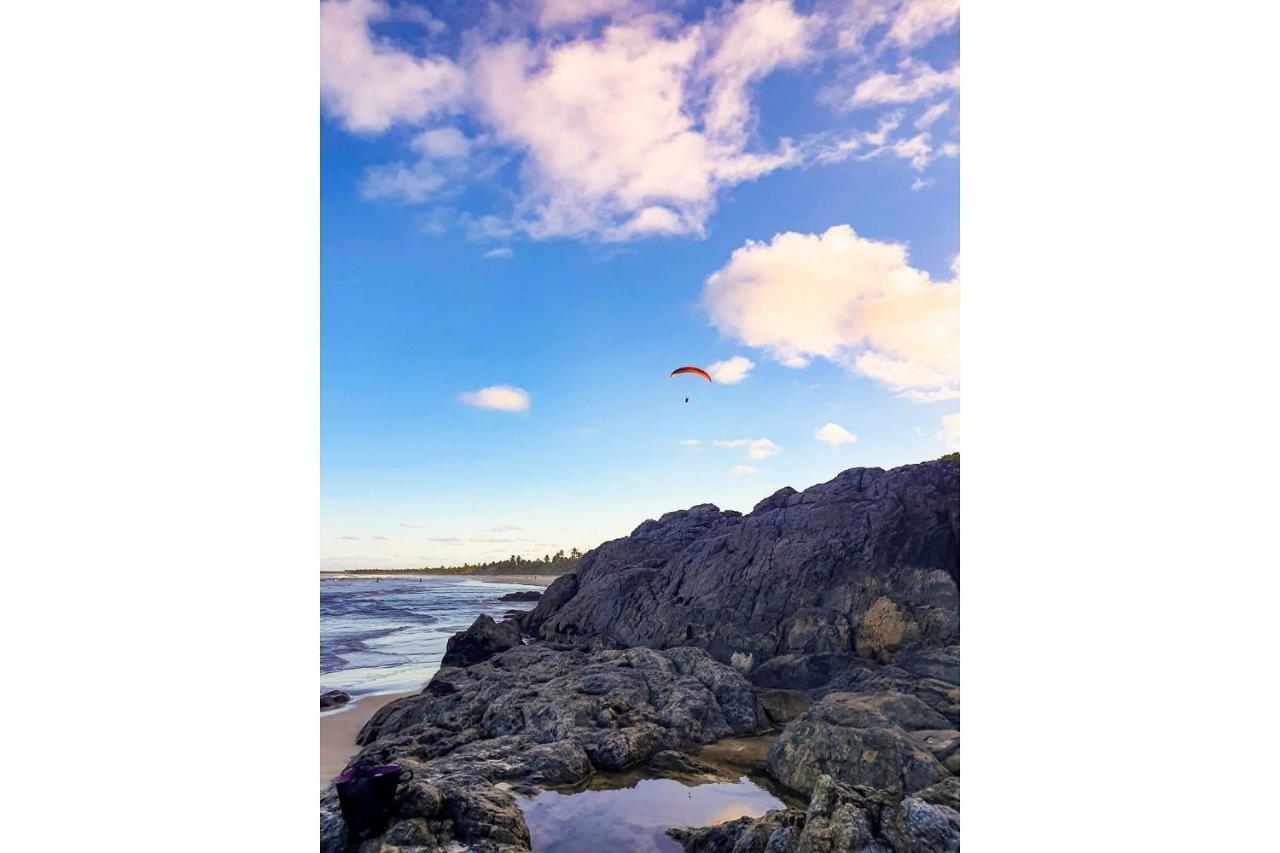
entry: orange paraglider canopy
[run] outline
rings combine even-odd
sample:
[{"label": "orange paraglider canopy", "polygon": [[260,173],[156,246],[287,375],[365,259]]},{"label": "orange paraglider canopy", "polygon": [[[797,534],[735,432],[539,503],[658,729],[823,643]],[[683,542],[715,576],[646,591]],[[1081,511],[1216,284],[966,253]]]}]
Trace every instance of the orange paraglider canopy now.
[{"label": "orange paraglider canopy", "polygon": [[713,381],[711,376],[704,370],[700,368],[692,366],[683,366],[672,371],[669,378],[682,374],[691,374],[703,377],[709,382]]}]

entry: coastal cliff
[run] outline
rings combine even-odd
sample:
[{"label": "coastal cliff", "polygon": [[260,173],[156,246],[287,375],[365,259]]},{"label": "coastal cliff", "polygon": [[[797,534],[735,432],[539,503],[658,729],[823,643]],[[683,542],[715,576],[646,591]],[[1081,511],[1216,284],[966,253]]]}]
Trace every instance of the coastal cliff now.
[{"label": "coastal cliff", "polygon": [[514,795],[539,787],[581,784],[597,771],[700,766],[695,758],[679,755],[728,737],[777,732],[759,769],[809,804],[706,828],[672,828],[670,834],[688,850],[786,851],[935,851],[959,850],[959,460],[942,460],[892,469],[856,468],[802,492],[783,488],[744,515],[703,504],[642,523],[630,536],[606,543],[583,556],[573,572],[550,585],[533,610],[495,624],[485,616],[450,643],[452,657],[419,694],[389,703],[371,718],[359,735],[362,761],[402,764],[414,777],[400,788],[387,832],[359,845],[348,838],[332,785],[321,796],[321,848],[326,851],[430,850],[525,851],[531,840]]}]

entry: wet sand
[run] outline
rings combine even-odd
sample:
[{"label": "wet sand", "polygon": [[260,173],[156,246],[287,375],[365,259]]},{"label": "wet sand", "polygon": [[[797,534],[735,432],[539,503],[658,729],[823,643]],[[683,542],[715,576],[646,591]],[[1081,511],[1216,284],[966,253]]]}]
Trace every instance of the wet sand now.
[{"label": "wet sand", "polygon": [[332,779],[340,773],[359,749],[355,743],[355,738],[362,726],[379,708],[396,699],[406,696],[414,695],[417,691],[403,693],[372,695],[355,700],[341,710],[322,714],[320,720],[320,789],[324,788]]}]

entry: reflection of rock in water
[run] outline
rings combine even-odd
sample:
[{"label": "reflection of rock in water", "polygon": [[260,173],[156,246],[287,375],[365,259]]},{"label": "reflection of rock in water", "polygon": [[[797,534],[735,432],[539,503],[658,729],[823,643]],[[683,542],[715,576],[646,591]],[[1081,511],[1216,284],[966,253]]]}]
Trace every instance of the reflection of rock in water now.
[{"label": "reflection of rock in water", "polygon": [[518,799],[533,841],[533,848],[541,853],[598,853],[603,850],[655,853],[681,850],[681,845],[665,834],[671,826],[710,826],[745,816],[756,817],[785,804],[745,776],[733,781],[707,781],[689,786],[673,779],[638,778],[638,774],[611,774],[614,778],[596,780],[596,784],[616,786],[609,788],[590,788],[577,792],[542,791],[530,798]]}]

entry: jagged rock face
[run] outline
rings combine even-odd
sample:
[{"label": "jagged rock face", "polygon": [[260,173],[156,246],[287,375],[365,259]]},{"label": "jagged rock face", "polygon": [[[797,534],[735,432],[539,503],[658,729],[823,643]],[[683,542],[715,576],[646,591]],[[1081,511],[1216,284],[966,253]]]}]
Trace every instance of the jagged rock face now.
[{"label": "jagged rock face", "polygon": [[521,631],[518,623],[513,620],[505,620],[499,624],[487,615],[482,614],[469,628],[452,636],[447,642],[446,650],[441,662],[443,666],[466,666],[483,661],[495,654],[521,645]]},{"label": "jagged rock face", "polygon": [[[606,543],[581,558],[574,573],[557,580],[521,624],[544,639],[604,646],[704,647],[720,662],[757,667],[779,656],[823,656],[889,663],[909,650],[953,645],[959,638],[959,462],[938,461],[892,469],[851,469],[800,494],[787,488],[764,500],[748,516],[704,504],[642,523],[630,536]],[[769,687],[816,687],[775,679]]]}]

